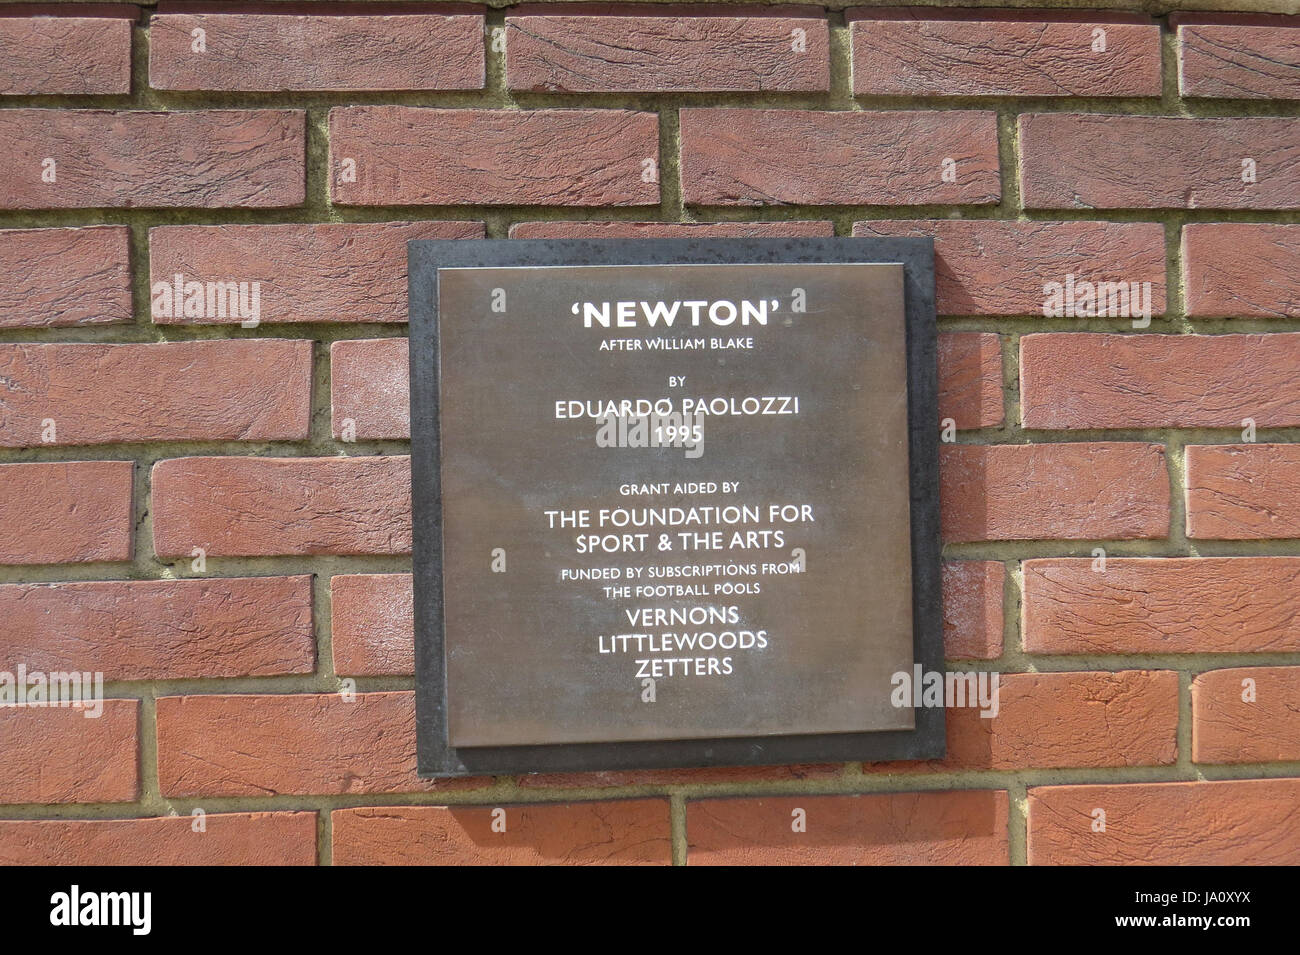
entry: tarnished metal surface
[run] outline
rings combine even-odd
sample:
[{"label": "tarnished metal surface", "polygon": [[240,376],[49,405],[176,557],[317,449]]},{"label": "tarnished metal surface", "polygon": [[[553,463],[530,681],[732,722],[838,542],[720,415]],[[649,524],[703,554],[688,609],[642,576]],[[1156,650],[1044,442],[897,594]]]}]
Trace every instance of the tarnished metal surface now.
[{"label": "tarnished metal surface", "polygon": [[461,747],[841,733],[909,729],[915,713],[890,705],[891,675],[913,666],[906,349],[902,265],[787,264],[585,266],[440,269],[438,283],[443,580],[449,743]]}]

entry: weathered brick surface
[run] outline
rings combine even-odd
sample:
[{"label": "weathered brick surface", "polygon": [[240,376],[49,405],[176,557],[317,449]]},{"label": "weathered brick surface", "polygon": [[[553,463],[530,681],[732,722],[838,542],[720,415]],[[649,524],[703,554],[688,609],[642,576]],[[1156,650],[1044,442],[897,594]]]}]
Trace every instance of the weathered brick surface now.
[{"label": "weathered brick surface", "polygon": [[1161,86],[1160,28],[1155,24],[1024,21],[865,19],[852,22],[853,88],[855,95],[938,96],[1085,96],[1089,97],[1160,96]]},{"label": "weathered brick surface", "polygon": [[270,577],[78,582],[0,585],[0,620],[4,620],[0,649],[0,670],[13,673],[19,663],[44,672],[81,671],[102,672],[106,681],[228,677],[311,672],[315,662],[310,575],[289,577]]},{"label": "weathered brick surface", "polygon": [[332,814],[333,859],[339,865],[625,865],[668,864],[671,860],[669,809],[666,799],[653,799],[547,805],[430,807],[400,806],[335,810]]},{"label": "weathered brick surface", "polygon": [[33,95],[96,95],[129,93],[131,84],[131,22],[126,19],[79,17],[0,18],[0,96]]},{"label": "weathered brick surface", "polygon": [[331,578],[331,643],[335,673],[357,676],[410,675],[414,672],[413,583],[411,574],[347,574]]},{"label": "weathered brick surface", "polygon": [[[1019,116],[1021,187],[1027,209],[1291,209],[1300,208],[1300,181],[1289,172],[1300,160],[1300,119],[1240,117],[1192,118],[1055,113]],[[1244,181],[1243,160],[1254,160],[1253,181]]]},{"label": "weathered brick surface", "polygon": [[[750,206],[792,204],[817,205],[850,204],[901,205],[996,203],[1000,196],[996,119],[991,111],[820,111],[785,109],[686,108],[680,111],[682,184],[684,200],[689,204]],[[945,160],[953,160],[953,180],[944,181]]]},{"label": "weathered brick surface", "polygon": [[485,780],[462,779],[439,783],[421,779],[416,775],[414,693],[407,692],[356,693],[351,700],[340,694],[216,695],[164,697],[157,700],[158,779],[164,796],[236,796],[389,793],[481,785]]},{"label": "weathered brick surface", "polygon": [[936,298],[938,312],[949,315],[1044,315],[1048,282],[1065,283],[1069,274],[1090,282],[1150,282],[1152,313],[1159,315],[1165,311],[1165,260],[1163,227],[1155,223],[1061,222],[982,220],[873,220],[854,223],[854,236],[933,236],[935,245]]},{"label": "weathered brick surface", "polygon": [[0,464],[0,564],[44,564],[130,560],[132,553],[132,486],[134,465],[129,461],[80,461]]},{"label": "weathered brick surface", "polygon": [[[482,222],[416,222],[294,224],[277,225],[165,226],[150,230],[150,282],[172,284],[179,273],[185,282],[260,282],[260,323],[335,322],[406,323],[407,241],[414,239],[483,238]],[[156,324],[238,322],[239,318],[168,316],[154,312]]]},{"label": "weathered brick surface", "polygon": [[[658,114],[628,110],[558,109],[524,110],[436,109],[395,106],[353,106],[330,110],[330,146],[333,201],[345,205],[555,205],[560,206],[649,205],[658,203]],[[345,159],[356,162],[355,181],[348,181],[343,170]]]},{"label": "weathered brick surface", "polygon": [[[1300,853],[1300,821],[1293,809],[1300,798],[1300,779],[1037,787],[1028,792],[1028,862],[1039,865],[1246,865],[1293,864]],[[1095,809],[1105,810],[1105,832],[1093,832]]]},{"label": "weathered brick surface", "polygon": [[863,765],[871,772],[1009,770],[1172,765],[1177,757],[1178,673],[1159,670],[1125,670],[1116,672],[1002,673],[999,678],[997,715],[985,718],[975,706],[949,707],[946,714],[947,755],[941,760],[922,762],[887,762]]},{"label": "weathered brick surface", "polygon": [[1004,419],[1002,392],[1002,363],[999,336],[989,333],[949,333],[938,336],[939,385],[939,414],[941,420],[951,418],[958,428],[978,428],[999,425]]},{"label": "weathered brick surface", "polygon": [[1186,448],[1187,489],[1186,493],[1187,533],[1189,537],[1235,540],[1300,537],[1300,445],[1276,444],[1249,444],[1228,446],[1190,446]]},{"label": "weathered brick surface", "polygon": [[507,83],[513,89],[566,92],[672,92],[809,91],[829,89],[829,33],[825,19],[751,16],[677,17],[638,16],[634,17],[573,16],[561,15],[506,16]]},{"label": "weathered brick surface", "polygon": [[103,700],[101,713],[96,717],[87,716],[95,710],[76,707],[0,707],[0,803],[97,803],[130,802],[139,796],[139,773],[137,759],[139,744],[139,702],[134,700]]},{"label": "weathered brick surface", "polygon": [[[36,109],[14,109],[0,112],[0,140],[8,145],[0,155],[0,209],[46,209],[112,207],[281,207],[301,205],[305,196],[305,116],[301,110],[200,110],[175,112]],[[42,173],[52,174],[55,181],[46,181]]]},{"label": "weathered brick surface", "polygon": [[1300,28],[1220,24],[1179,25],[1177,32],[1179,59],[1179,85],[1182,96],[1238,99],[1260,99],[1289,100],[1300,99]]},{"label": "weathered brick surface", "polygon": [[1052,333],[1021,337],[1021,403],[1023,424],[1028,428],[1071,429],[1198,427],[1242,428],[1244,419],[1252,419],[1258,427],[1289,427],[1300,424],[1300,388],[1296,388],[1300,356],[1300,334],[1236,335],[1131,335]]},{"label": "weathered brick surface", "polygon": [[163,460],[152,471],[154,549],[161,558],[188,558],[195,547],[203,548],[208,556],[229,556],[406,554],[411,547],[409,459],[403,456],[386,457],[313,458],[194,457]]},{"label": "weathered brick surface", "polygon": [[1235,317],[1285,318],[1300,315],[1300,225],[1245,223],[1188,223],[1182,231],[1182,255],[1187,314],[1200,318]]},{"label": "weathered brick surface", "polygon": [[304,866],[316,865],[316,813],[307,811],[272,812],[208,813],[203,818],[203,830],[194,831],[195,819],[187,815],[136,819],[0,821],[0,865],[141,866],[145,865]]},{"label": "weathered brick surface", "polygon": [[950,660],[973,659],[995,659],[1001,656],[1003,648],[1003,596],[1006,574],[1005,565],[996,561],[963,560],[946,562],[943,567],[942,585],[945,657]]},{"label": "weathered brick surface", "polygon": [[205,341],[152,344],[0,344],[0,447],[23,447],[190,440],[223,441],[299,440],[308,437],[312,386],[312,342],[306,341],[263,340],[259,341]]},{"label": "weathered brick surface", "polygon": [[[693,800],[687,803],[688,865],[1004,865],[1008,861],[1007,794],[1000,791],[961,791],[944,793],[904,793],[840,796],[794,796]],[[804,831],[794,831],[797,824],[804,825]]]},{"label": "weathered brick surface", "polygon": [[[1296,779],[1190,783],[1195,774],[1274,777],[1300,763],[1296,655],[1300,650],[1300,444],[1300,329],[1300,131],[1296,18],[1109,11],[576,3],[562,6],[164,3],[5,6],[0,13],[0,300],[0,705],[10,671],[103,673],[109,698],[99,720],[65,708],[0,710],[0,862],[311,864],[331,827],[335,863],[1024,863],[1026,844],[1007,792],[1030,794],[1028,848],[1031,862],[1278,862],[1300,860]],[[406,243],[411,239],[579,238],[830,237],[857,236],[931,236],[935,243],[939,413],[958,433],[941,445],[942,633],[949,668],[1000,670],[996,717],[952,706],[944,759],[516,774],[505,779],[421,780],[416,772]],[[1100,309],[1086,295],[1119,283],[1140,299]],[[209,832],[193,833],[186,810],[208,808]],[[1091,810],[1103,804],[1109,829],[1093,834]]]},{"label": "weathered brick surface", "polygon": [[941,448],[941,522],[945,541],[1056,539],[1141,539],[1166,537],[1169,529],[1170,493],[1163,446],[1153,444],[1091,442],[1035,445],[951,445]]},{"label": "weathered brick surface", "polygon": [[1023,641],[1027,652],[1050,654],[1132,654],[1300,652],[1300,557],[1106,558],[1103,566],[1093,558],[1057,558],[1030,560],[1023,563]]},{"label": "weathered brick surface", "polygon": [[351,440],[408,438],[410,434],[408,341],[404,338],[336,341],[331,346],[331,388],[333,432],[336,437],[351,433]]},{"label": "weathered brick surface", "polygon": [[[166,14],[153,18],[150,27],[150,84],[156,88],[172,90],[321,91],[407,90],[466,90],[483,88],[485,64],[482,17],[465,15],[343,16],[281,16],[244,14]],[[203,30],[205,51],[194,52],[194,30]]]},{"label": "weathered brick surface", "polygon": [[132,310],[128,228],[119,226],[100,227],[0,230],[0,328],[45,327],[121,323],[131,320]]},{"label": "weathered brick surface", "polygon": [[1192,683],[1193,760],[1199,763],[1260,763],[1276,761],[1300,761],[1300,666],[1216,670],[1201,674]]}]

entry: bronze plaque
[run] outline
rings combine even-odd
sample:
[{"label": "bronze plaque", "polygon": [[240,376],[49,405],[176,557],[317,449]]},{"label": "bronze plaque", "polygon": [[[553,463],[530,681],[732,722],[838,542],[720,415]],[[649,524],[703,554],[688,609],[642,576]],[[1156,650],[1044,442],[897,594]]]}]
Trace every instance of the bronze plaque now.
[{"label": "bronze plaque", "polygon": [[436,368],[421,368],[413,349],[412,377],[436,378],[441,593],[442,707],[438,715],[448,751],[908,732],[916,726],[916,711],[891,704],[894,675],[914,670],[915,642],[908,338],[904,265],[900,262],[686,262],[666,263],[449,265],[435,271]]}]

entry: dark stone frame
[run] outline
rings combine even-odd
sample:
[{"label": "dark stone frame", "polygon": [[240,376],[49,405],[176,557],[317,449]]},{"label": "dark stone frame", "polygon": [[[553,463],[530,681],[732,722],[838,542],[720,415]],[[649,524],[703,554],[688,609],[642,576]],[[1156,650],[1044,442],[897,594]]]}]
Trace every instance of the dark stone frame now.
[{"label": "dark stone frame", "polygon": [[422,778],[538,772],[600,771],[942,758],[946,751],[943,708],[917,707],[915,729],[857,733],[497,747],[451,748],[447,739],[441,563],[442,535],[440,475],[437,269],[444,267],[492,267],[608,264],[901,263],[904,269],[908,385],[914,659],[926,672],[943,670],[938,460],[937,355],[932,238],[838,238],[732,239],[413,240],[408,243],[411,394],[411,447],[418,766]]}]

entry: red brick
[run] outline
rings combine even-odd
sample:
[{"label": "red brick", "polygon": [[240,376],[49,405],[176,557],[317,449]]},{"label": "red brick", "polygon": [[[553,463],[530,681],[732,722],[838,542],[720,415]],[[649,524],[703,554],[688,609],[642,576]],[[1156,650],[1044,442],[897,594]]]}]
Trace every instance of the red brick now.
[{"label": "red brick", "polygon": [[97,95],[130,93],[131,84],[131,22],[126,19],[80,17],[33,17],[29,18],[0,18],[0,95]]},{"label": "red brick", "polygon": [[[1160,27],[1155,24],[1079,22],[869,19],[851,23],[854,95],[935,96],[1087,96],[1092,97],[1159,96],[1161,92]],[[1096,30],[1104,31],[1105,51],[1093,50]]]},{"label": "red brick", "polygon": [[[560,109],[520,110],[414,108],[402,106],[353,106],[330,110],[330,134],[333,201],[346,205],[546,205],[569,206],[650,205],[659,203],[658,172],[645,163],[658,164],[658,114],[626,110]],[[343,181],[341,163],[349,158],[356,162],[356,182]]]},{"label": "red brick", "polygon": [[612,787],[727,784],[731,785],[759,782],[789,782],[832,778],[842,774],[843,766],[830,764],[798,764],[777,766],[743,766],[648,770],[522,774],[515,779],[520,788],[607,788]]},{"label": "red brick", "polygon": [[1072,273],[1080,280],[1150,282],[1153,314],[1163,314],[1165,307],[1165,240],[1163,227],[1155,223],[1056,222],[994,220],[874,220],[855,223],[854,236],[933,236],[935,240],[936,294],[938,312],[950,315],[1043,315],[1049,282],[1063,282]]},{"label": "red brick", "polygon": [[1177,32],[1179,52],[1179,81],[1181,94],[1186,97],[1289,100],[1300,99],[1300,29],[1242,25],[1198,25],[1179,25]]},{"label": "red brick", "polygon": [[1278,538],[1300,538],[1300,445],[1274,444],[1249,444],[1226,446],[1187,446],[1186,451],[1187,488],[1186,493],[1187,533],[1189,537],[1234,540]]},{"label": "red brick", "polygon": [[411,574],[357,574],[334,576],[331,580],[331,640],[334,670],[339,674],[356,676],[413,675],[414,669],[413,583]]},{"label": "red brick", "polygon": [[[1008,803],[1006,791],[965,791],[868,795],[800,796],[695,800],[687,802],[688,865],[1008,865]],[[807,831],[794,831],[795,819],[801,819]]]},{"label": "red brick", "polygon": [[147,344],[0,344],[0,447],[26,447],[185,440],[230,441],[298,440],[309,436],[312,384],[312,341],[263,340],[201,341]]},{"label": "red brick", "polygon": [[941,448],[941,523],[945,541],[1147,539],[1169,535],[1170,493],[1163,446],[1153,444],[1088,442],[1033,445],[951,445]]},{"label": "red brick", "polygon": [[1193,317],[1236,317],[1285,318],[1300,315],[1300,226],[1251,223],[1193,223],[1183,226],[1182,250],[1186,312]]},{"label": "red brick", "polygon": [[1000,425],[1004,419],[1002,395],[1002,365],[1000,339],[996,333],[945,333],[938,337],[939,393],[939,415],[941,420],[952,418],[957,428],[968,429]]},{"label": "red brick", "polygon": [[[150,282],[174,283],[177,273],[187,281],[259,281],[262,323],[300,322],[399,323],[407,322],[407,242],[412,239],[482,238],[486,233],[481,222],[415,222],[192,226],[165,226],[150,230]],[[238,318],[197,318],[154,316],[158,324],[237,322]]]},{"label": "red brick", "polygon": [[[335,810],[332,814],[333,862],[339,865],[662,865],[671,864],[671,830],[668,800],[649,799],[565,804],[538,804],[496,807],[482,806],[397,806]],[[505,832],[494,831],[494,812],[498,820],[504,812]]]},{"label": "red brick", "polygon": [[5,621],[6,641],[0,648],[0,670],[14,671],[19,662],[34,670],[103,672],[105,680],[151,680],[309,673],[314,669],[311,576],[269,577],[9,584],[0,586],[0,618]]},{"label": "red brick", "polygon": [[[1293,865],[1300,854],[1300,818],[1294,810],[1300,799],[1300,778],[1239,781],[1037,787],[1028,791],[1028,862],[1035,865]],[[1093,832],[1095,808],[1105,810],[1105,832]]]},{"label": "red brick", "polygon": [[132,529],[133,463],[129,461],[83,461],[65,462],[14,463],[0,465],[0,564],[44,564],[130,560],[132,555]]},{"label": "red brick", "polygon": [[1300,557],[1163,558],[1106,558],[1103,571],[1093,569],[1093,559],[1052,558],[1026,561],[1023,566],[1023,638],[1026,652],[1052,654],[1130,654],[1300,652]]},{"label": "red brick", "polygon": [[[507,85],[513,89],[570,92],[689,92],[824,91],[829,89],[829,34],[826,19],[748,16],[592,16],[538,15],[506,17]],[[802,31],[805,49],[796,52],[796,29]]]},{"label": "red brick", "polygon": [[942,574],[944,639],[945,657],[951,660],[980,659],[997,659],[1003,653],[1003,595],[1005,583],[1005,566],[999,561],[962,560],[944,563]]},{"label": "red brick", "polygon": [[103,700],[99,717],[88,716],[95,710],[76,707],[0,707],[0,804],[133,802],[139,795],[139,774],[137,765],[139,704],[137,700]]},{"label": "red brick", "polygon": [[1218,427],[1240,429],[1244,418],[1252,418],[1259,427],[1286,427],[1300,424],[1300,395],[1294,387],[1300,359],[1300,333],[1255,335],[1132,335],[1073,333],[1050,333],[1021,337],[1021,406],[1024,427],[1042,429],[1097,429]]},{"label": "red brick", "polygon": [[370,794],[472,787],[486,781],[469,779],[442,781],[420,780],[416,770],[414,693],[407,692],[357,693],[351,701],[338,694],[240,695],[207,695],[158,698],[157,703],[158,776],[162,794],[169,797]]},{"label": "red brick", "polygon": [[197,818],[187,815],[134,819],[60,820],[0,820],[0,865],[140,866],[144,865],[307,866],[316,865],[316,812],[301,811],[237,813],[207,813],[203,818],[204,830],[194,831]]},{"label": "red brick", "polygon": [[409,457],[317,458],[190,457],[159,461],[152,470],[154,549],[160,558],[188,558],[193,548],[202,547],[208,556],[348,555],[409,554],[411,542]]},{"label": "red brick", "polygon": [[[680,110],[681,170],[684,201],[698,205],[859,204],[892,205],[997,203],[1000,195],[996,116],[990,111],[825,111],[778,109],[689,108]],[[956,182],[943,181],[944,159],[955,160]]]},{"label": "red brick", "polygon": [[[486,73],[482,16],[403,15],[399,16],[290,16],[235,14],[163,14],[150,21],[150,85],[157,89],[269,91],[468,90],[483,88]],[[192,30],[204,30],[206,52],[192,52]]]},{"label": "red brick", "polygon": [[[1300,182],[1290,173],[1300,161],[1300,118],[1197,118],[1055,113],[1022,115],[1019,120],[1022,194],[1025,208],[1092,209],[1162,208],[1209,209],[1300,209]],[[1256,182],[1243,182],[1243,159],[1256,160]]]},{"label": "red brick", "polygon": [[[1280,667],[1224,669],[1200,674],[1193,682],[1191,689],[1193,721],[1193,761],[1200,763],[1252,763],[1300,761],[1300,667]],[[1251,680],[1249,691],[1244,683]],[[1253,694],[1252,700],[1242,699]]]},{"label": "red brick", "polygon": [[975,706],[951,707],[946,712],[947,755],[944,759],[925,762],[890,762],[864,765],[864,770],[880,772],[1051,769],[1172,765],[1177,758],[1178,674],[1172,671],[1132,670],[1115,672],[1060,672],[1000,674],[997,715],[986,719]]},{"label": "red brick", "polygon": [[0,230],[0,328],[46,327],[130,322],[132,311],[129,244],[131,234],[125,226]]},{"label": "red brick", "polygon": [[410,430],[408,341],[404,337],[333,342],[331,346],[331,391],[333,434],[337,438],[344,436],[345,422],[351,422],[352,439],[356,440],[409,438]]},{"label": "red brick", "polygon": [[825,220],[795,220],[780,222],[722,222],[688,223],[607,221],[562,221],[553,220],[516,223],[510,227],[509,237],[518,239],[553,238],[688,238],[701,236],[714,237],[830,237],[834,234],[833,224]]},{"label": "red brick", "polygon": [[[0,138],[8,147],[0,156],[0,180],[7,184],[0,196],[0,209],[36,209],[115,207],[280,207],[301,205],[305,194],[305,113],[294,110],[207,110],[170,112],[90,110],[16,109],[0,112]],[[43,182],[43,161],[54,158],[56,182]]]}]

